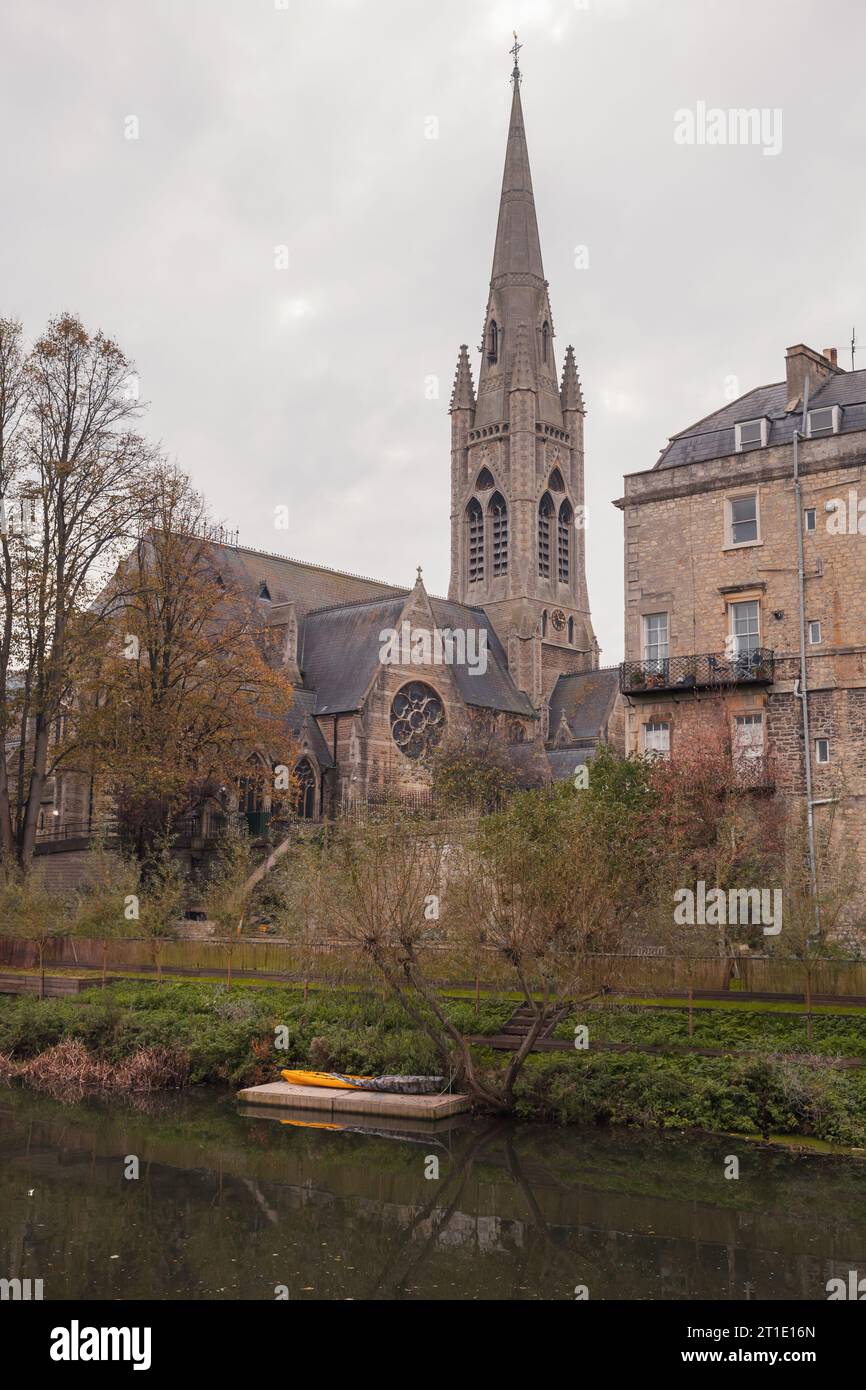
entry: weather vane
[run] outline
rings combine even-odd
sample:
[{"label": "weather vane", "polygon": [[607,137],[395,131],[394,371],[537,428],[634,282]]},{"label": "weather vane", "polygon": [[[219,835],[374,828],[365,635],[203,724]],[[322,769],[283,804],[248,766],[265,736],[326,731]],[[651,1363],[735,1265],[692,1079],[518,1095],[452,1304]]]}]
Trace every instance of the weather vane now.
[{"label": "weather vane", "polygon": [[521,75],[518,63],[519,53],[523,45],[519,43],[517,32],[513,30],[514,41],[514,45],[510,52],[513,56],[514,60],[514,66],[512,74],[512,79],[519,82]]}]

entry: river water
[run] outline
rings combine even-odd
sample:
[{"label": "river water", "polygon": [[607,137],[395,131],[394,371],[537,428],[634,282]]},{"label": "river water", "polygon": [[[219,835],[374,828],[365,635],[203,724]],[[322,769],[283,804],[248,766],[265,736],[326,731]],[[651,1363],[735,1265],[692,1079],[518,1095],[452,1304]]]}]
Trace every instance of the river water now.
[{"label": "river water", "polygon": [[[767,1150],[724,1138],[570,1129],[459,1119],[422,1133],[359,1133],[282,1123],[274,1113],[239,1108],[230,1096],[211,1091],[119,1101],[93,1100],[69,1104],[23,1089],[0,1089],[0,1278],[43,1279],[44,1299],[574,1299],[584,1289],[590,1299],[826,1299],[826,1280],[866,1269],[866,1164],[858,1159]],[[729,1155],[739,1157],[739,1178],[725,1178]]]}]

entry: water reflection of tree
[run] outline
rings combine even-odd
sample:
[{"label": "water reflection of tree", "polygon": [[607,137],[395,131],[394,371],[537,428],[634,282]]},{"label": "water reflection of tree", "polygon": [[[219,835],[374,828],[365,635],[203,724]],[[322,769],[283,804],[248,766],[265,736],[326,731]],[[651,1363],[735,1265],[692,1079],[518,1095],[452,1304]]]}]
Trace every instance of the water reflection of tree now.
[{"label": "water reflection of tree", "polygon": [[[576,1284],[588,1284],[591,1297],[741,1297],[748,1280],[759,1298],[783,1285],[791,1296],[814,1297],[823,1261],[854,1258],[866,1239],[859,1164],[753,1151],[747,1183],[724,1182],[721,1161],[731,1142],[474,1121],[447,1134],[450,1156],[429,1136],[414,1144],[360,1134],[284,1128],[273,1120],[245,1119],[210,1095],[173,1098],[145,1116],[123,1106],[59,1105],[43,1095],[0,1093],[0,1266],[20,1265],[20,1277],[47,1277],[46,1297],[273,1298],[276,1284],[288,1285],[292,1299],[449,1297],[572,1298]],[[141,1157],[139,1182],[123,1180],[123,1157],[131,1152]],[[422,1176],[427,1153],[441,1157],[441,1179],[432,1182]]]}]

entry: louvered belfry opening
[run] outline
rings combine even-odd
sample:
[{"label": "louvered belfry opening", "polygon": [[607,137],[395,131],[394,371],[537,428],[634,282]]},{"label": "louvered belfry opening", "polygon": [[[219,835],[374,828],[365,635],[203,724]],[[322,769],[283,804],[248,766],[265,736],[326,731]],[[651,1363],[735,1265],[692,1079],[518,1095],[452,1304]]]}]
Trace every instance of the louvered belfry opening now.
[{"label": "louvered belfry opening", "polygon": [[474,497],[470,502],[467,509],[468,533],[468,579],[470,584],[483,582],[485,567],[484,544],[484,515],[480,504]]},{"label": "louvered belfry opening", "polygon": [[573,520],[573,513],[570,505],[567,500],[562,503],[559,514],[558,533],[558,575],[560,582],[567,584],[570,578],[571,532]]},{"label": "louvered belfry opening", "polygon": [[550,563],[552,517],[554,516],[554,509],[552,500],[546,492],[539,503],[538,518],[538,572],[541,577],[549,577],[551,572]]},{"label": "louvered belfry opening", "polygon": [[508,517],[506,501],[501,494],[495,493],[490,502],[489,508],[492,524],[492,555],[493,559],[492,572],[494,576],[502,575],[508,573]]}]

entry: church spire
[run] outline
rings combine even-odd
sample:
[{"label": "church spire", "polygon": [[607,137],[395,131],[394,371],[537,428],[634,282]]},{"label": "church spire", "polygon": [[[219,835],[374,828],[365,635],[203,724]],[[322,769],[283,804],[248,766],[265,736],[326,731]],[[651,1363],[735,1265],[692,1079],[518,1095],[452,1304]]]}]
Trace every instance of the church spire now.
[{"label": "church spire", "polygon": [[492,286],[505,284],[510,276],[534,276],[543,286],[544,275],[521,98],[519,69],[515,66],[511,113],[500,199],[500,204],[492,273]]},{"label": "church spire", "polygon": [[583,404],[573,350],[567,349],[561,383],[555,362],[553,322],[543,266],[522,106],[522,77],[518,61],[521,46],[514,36],[511,106],[491,279],[485,313],[477,391],[473,393],[468,353],[461,347],[451,400],[451,599],[483,609],[505,649],[514,682],[537,704],[557,675],[591,668],[596,650],[585,582]]},{"label": "church spire", "polygon": [[521,75],[517,60],[520,47],[515,36],[512,102],[500,196],[499,209],[479,375],[475,427],[482,428],[509,422],[508,388],[514,372],[519,324],[525,324],[527,361],[521,364],[521,376],[526,381],[526,367],[532,379],[526,384],[537,393],[537,420],[557,428],[563,428],[561,405],[553,349],[553,327],[542,258],[521,97]]}]

